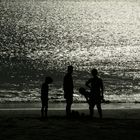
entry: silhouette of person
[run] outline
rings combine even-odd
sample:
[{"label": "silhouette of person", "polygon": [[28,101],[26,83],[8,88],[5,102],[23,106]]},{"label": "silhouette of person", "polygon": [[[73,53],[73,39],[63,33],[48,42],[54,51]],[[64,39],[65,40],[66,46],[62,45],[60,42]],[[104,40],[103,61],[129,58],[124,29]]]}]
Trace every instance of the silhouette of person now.
[{"label": "silhouette of person", "polygon": [[95,104],[97,107],[100,118],[102,118],[102,112],[101,105],[101,101],[104,100],[103,92],[104,92],[103,82],[101,78],[98,77],[98,71],[95,69],[94,68],[91,72],[91,73],[93,77],[91,78],[86,82],[86,85],[89,89],[90,87],[91,97],[89,109],[90,111],[90,116],[93,117],[94,110]]},{"label": "silhouette of person", "polygon": [[41,117],[44,118],[45,117],[46,118],[47,117],[48,105],[48,98],[49,84],[50,84],[54,81],[53,80],[51,77],[47,77],[46,76],[45,81],[42,85],[41,90],[41,100],[42,104],[41,113]]},{"label": "silhouette of person", "polygon": [[74,89],[73,83],[73,79],[72,75],[73,71],[73,66],[69,65],[71,66],[68,66],[67,72],[65,76],[64,75],[63,83],[64,97],[66,100],[66,116],[69,117],[71,116],[71,106],[73,102],[73,87]]}]

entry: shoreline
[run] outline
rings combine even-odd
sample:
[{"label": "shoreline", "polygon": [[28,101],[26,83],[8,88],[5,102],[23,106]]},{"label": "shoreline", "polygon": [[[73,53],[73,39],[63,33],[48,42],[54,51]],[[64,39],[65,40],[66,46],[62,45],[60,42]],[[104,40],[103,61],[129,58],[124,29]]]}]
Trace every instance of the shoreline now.
[{"label": "shoreline", "polygon": [[[24,110],[22,109],[26,110],[30,109],[31,111],[31,109],[36,110],[34,109],[39,110],[41,107],[41,103],[39,102],[35,102],[37,103],[0,103],[0,110],[9,110],[7,109],[15,110],[13,109],[17,110],[21,110],[19,109]],[[140,103],[102,103],[102,109],[104,110],[108,110],[112,109],[110,110],[125,109],[140,109]],[[48,106],[48,110],[65,110],[66,103],[49,103]],[[89,107],[87,103],[73,103],[72,105],[72,109],[76,110],[77,108],[77,110],[88,109]],[[96,107],[95,108],[96,110]]]},{"label": "shoreline", "polygon": [[[102,121],[111,120],[140,120],[140,109],[103,109],[103,117]],[[0,119],[9,118],[14,118],[16,119],[21,118],[25,119],[24,118],[34,119],[32,118],[41,119],[41,114],[40,109],[31,109],[27,108],[29,109],[21,109],[17,110],[13,109],[5,110],[7,109],[1,110],[0,111]],[[48,120],[59,119],[66,119],[66,114],[64,109],[56,110],[50,110],[49,108],[48,113]],[[89,110],[87,109],[78,109],[74,110],[76,111],[81,115],[78,117],[73,117],[72,120],[80,120],[84,119],[85,120],[89,120]],[[100,120],[99,117],[99,115],[97,109],[95,109],[94,114],[94,119]]]}]

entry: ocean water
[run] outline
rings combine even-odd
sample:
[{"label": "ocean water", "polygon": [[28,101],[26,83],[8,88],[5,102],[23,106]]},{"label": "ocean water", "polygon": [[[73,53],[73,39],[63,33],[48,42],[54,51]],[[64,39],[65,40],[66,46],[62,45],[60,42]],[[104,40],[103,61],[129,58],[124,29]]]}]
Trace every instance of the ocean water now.
[{"label": "ocean water", "polygon": [[50,85],[50,90],[49,94],[50,102],[64,102],[62,86],[63,77],[66,71],[67,66],[70,64],[74,66],[74,73],[73,73],[75,89],[74,100],[76,102],[84,102],[85,100],[78,92],[79,87],[85,87],[85,83],[90,76],[90,72],[92,68],[97,68],[100,76],[103,79],[105,88],[105,99],[114,102],[140,102],[140,38],[140,2],[136,0],[128,0],[127,1],[121,0],[23,0],[1,0],[0,3],[0,80],[0,102],[36,102],[40,101],[40,88],[45,76],[52,76],[54,81],[52,85]]}]

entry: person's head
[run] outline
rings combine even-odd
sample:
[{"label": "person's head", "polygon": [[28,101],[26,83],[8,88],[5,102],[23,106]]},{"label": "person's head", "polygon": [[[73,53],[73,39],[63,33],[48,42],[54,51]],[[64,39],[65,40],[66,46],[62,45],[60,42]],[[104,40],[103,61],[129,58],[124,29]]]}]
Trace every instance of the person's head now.
[{"label": "person's head", "polygon": [[45,79],[45,83],[50,84],[54,81],[53,80],[51,77],[46,77]]},{"label": "person's head", "polygon": [[97,69],[92,69],[91,73],[93,77],[94,76],[97,76],[98,74],[98,73]]},{"label": "person's head", "polygon": [[73,66],[69,65],[71,66],[68,66],[68,73],[72,74],[73,72]]}]

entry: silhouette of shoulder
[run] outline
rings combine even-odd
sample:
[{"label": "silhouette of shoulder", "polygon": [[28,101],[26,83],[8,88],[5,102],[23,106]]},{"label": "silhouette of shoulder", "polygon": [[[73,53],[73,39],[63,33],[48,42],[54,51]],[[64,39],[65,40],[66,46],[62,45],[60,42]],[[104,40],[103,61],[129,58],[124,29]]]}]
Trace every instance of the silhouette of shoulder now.
[{"label": "silhouette of shoulder", "polygon": [[91,82],[96,83],[102,83],[102,79],[98,77],[93,77],[95,78],[91,78],[87,81],[89,82],[93,83]]},{"label": "silhouette of shoulder", "polygon": [[64,80],[68,80],[72,78],[72,75],[68,73],[64,76]]}]

